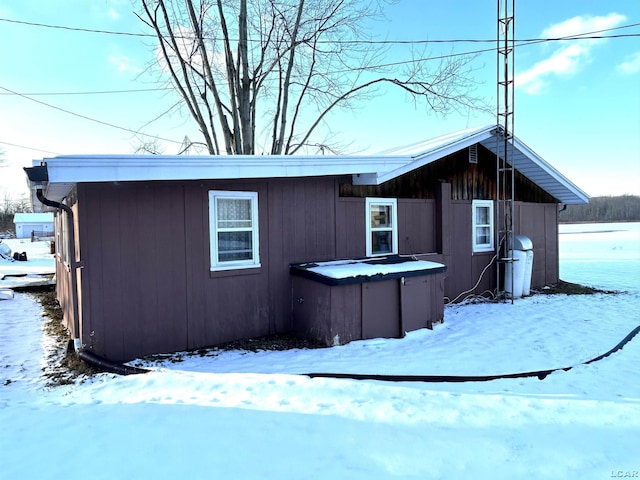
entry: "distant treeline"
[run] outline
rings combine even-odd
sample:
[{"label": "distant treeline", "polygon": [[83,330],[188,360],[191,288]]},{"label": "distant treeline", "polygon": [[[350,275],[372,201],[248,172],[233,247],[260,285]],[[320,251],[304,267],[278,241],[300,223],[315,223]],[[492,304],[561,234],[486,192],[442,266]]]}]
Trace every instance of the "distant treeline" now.
[{"label": "distant treeline", "polygon": [[559,219],[560,223],[579,222],[615,222],[640,221],[640,196],[628,195],[614,196],[594,197],[590,198],[589,203],[581,205],[568,205],[566,209],[560,212]]}]

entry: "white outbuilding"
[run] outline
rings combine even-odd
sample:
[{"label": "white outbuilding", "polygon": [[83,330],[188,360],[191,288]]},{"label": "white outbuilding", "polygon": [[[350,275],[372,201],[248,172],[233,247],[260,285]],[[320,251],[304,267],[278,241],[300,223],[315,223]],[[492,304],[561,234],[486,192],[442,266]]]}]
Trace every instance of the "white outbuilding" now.
[{"label": "white outbuilding", "polygon": [[16,238],[28,238],[33,235],[40,237],[54,236],[54,220],[53,213],[15,213],[14,219]]}]

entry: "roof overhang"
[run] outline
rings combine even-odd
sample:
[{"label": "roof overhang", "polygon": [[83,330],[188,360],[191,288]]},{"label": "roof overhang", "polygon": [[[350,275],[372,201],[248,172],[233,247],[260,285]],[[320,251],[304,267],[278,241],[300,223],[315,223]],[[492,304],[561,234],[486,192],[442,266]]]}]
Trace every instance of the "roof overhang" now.
[{"label": "roof overhang", "polygon": [[[362,156],[194,156],[128,155],[72,155],[47,158],[34,162],[34,167],[27,169],[27,174],[35,177],[29,180],[33,190],[36,185],[41,185],[46,197],[60,202],[79,183],[147,181],[247,179],[328,176],[368,175],[372,172],[389,170],[408,159],[388,155]],[[36,171],[42,178],[35,179]],[[43,167],[46,174],[41,173]]]},{"label": "roof overhang", "polygon": [[[34,161],[33,166],[25,169],[30,181],[33,199],[36,188],[42,188],[46,198],[59,202],[66,198],[77,183],[145,181],[248,179],[352,175],[354,185],[379,185],[478,143],[497,155],[503,156],[504,144],[502,129],[494,125],[465,130],[409,146],[372,155],[351,156],[347,155],[291,156],[174,156],[152,155],[79,155],[61,156]],[[513,138],[510,162],[516,170],[561,202],[567,204],[587,203],[589,198],[586,194],[518,139]],[[40,202],[32,202],[36,209]]]},{"label": "roof overhang", "polygon": [[[414,170],[443,158],[478,143],[502,158],[504,154],[504,134],[501,128],[493,124],[482,128],[470,129],[416,144],[385,152],[397,156],[409,156],[410,160],[390,171],[379,171],[372,174],[362,175],[354,179],[354,184],[365,185],[379,185]],[[517,138],[513,137],[511,144],[509,163],[520,173],[562,203],[567,204],[577,204],[588,203],[589,196]]]}]

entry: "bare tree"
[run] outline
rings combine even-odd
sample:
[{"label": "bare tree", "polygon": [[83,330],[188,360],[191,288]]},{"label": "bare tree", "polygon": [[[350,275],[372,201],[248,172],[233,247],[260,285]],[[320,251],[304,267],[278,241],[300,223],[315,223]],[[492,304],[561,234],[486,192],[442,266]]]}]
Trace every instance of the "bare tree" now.
[{"label": "bare tree", "polygon": [[157,52],[161,71],[168,75],[203,136],[208,151],[212,154],[253,154],[257,151],[273,154],[294,154],[304,146],[317,145],[330,150],[329,139],[313,139],[331,111],[340,108],[354,108],[376,93],[376,87],[386,83],[402,89],[418,101],[425,101],[428,108],[443,114],[453,109],[465,109],[476,106],[477,101],[469,95],[475,85],[471,78],[470,57],[451,57],[442,61],[434,70],[429,69],[426,59],[416,59],[406,64],[402,75],[393,75],[391,67],[382,67],[385,48],[371,41],[364,24],[381,16],[383,5],[394,0],[142,0],[141,20],[154,30],[158,40]]}]

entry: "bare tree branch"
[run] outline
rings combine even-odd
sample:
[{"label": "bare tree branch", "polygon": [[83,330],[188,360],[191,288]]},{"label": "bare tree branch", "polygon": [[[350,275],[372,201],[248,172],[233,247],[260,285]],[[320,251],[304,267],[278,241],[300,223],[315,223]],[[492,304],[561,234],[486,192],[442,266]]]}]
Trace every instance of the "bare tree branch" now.
[{"label": "bare tree branch", "polygon": [[449,57],[434,68],[423,56],[413,59],[405,72],[394,71],[384,56],[388,47],[378,47],[368,41],[371,37],[365,28],[366,21],[379,18],[383,6],[395,0],[142,0],[143,11],[138,17],[154,31],[158,41],[159,72],[170,77],[174,87],[201,131],[210,154],[256,154],[256,145],[269,146],[263,150],[275,154],[294,154],[304,147],[322,146],[323,151],[331,152],[331,146],[317,138],[319,124],[330,125],[331,113],[339,109],[354,109],[377,94],[377,87],[383,85],[398,88],[432,112],[443,115],[453,110],[484,109],[482,103],[471,94],[475,85],[471,64],[473,57]]}]

